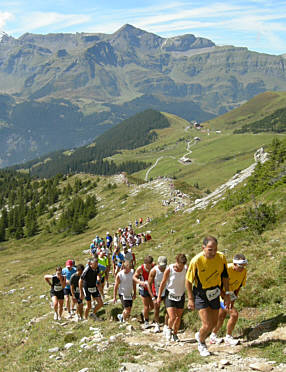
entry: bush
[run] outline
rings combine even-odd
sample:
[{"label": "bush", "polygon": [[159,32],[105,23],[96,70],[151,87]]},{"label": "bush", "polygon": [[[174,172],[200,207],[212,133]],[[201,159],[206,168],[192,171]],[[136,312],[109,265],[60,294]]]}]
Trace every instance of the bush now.
[{"label": "bush", "polygon": [[260,235],[267,229],[276,222],[277,216],[276,209],[274,205],[270,206],[262,202],[259,206],[255,205],[253,208],[249,208],[243,213],[242,217],[236,219],[235,224],[235,228],[238,230],[248,230],[248,232],[256,233]]}]

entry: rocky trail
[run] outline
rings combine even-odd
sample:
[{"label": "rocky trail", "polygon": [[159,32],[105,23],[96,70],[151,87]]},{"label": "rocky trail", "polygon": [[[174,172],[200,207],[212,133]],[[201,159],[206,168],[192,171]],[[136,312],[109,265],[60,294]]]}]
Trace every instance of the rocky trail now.
[{"label": "rocky trail", "polygon": [[[123,342],[140,351],[134,356],[135,362],[122,362],[115,371],[121,372],[125,371],[130,372],[159,372],[164,367],[164,363],[167,359],[177,361],[184,357],[189,353],[198,353],[196,341],[194,337],[194,333],[188,330],[178,332],[180,342],[176,342],[166,341],[162,333],[153,333],[153,328],[144,330],[135,317],[128,323],[123,323],[117,322],[119,331],[110,336],[105,336],[105,326],[100,322],[92,322],[87,335],[80,340],[76,340],[73,330],[76,324],[73,319],[65,319],[61,322],[52,321],[52,327],[62,327],[66,329],[65,344],[63,348],[51,348],[47,351],[50,354],[49,359],[63,362],[69,358],[71,354],[74,356],[84,350],[90,350],[94,352],[102,352],[107,350],[111,345]],[[277,328],[277,329],[271,332],[267,332],[261,335],[256,340],[250,341],[246,341],[240,338],[240,344],[236,346],[229,346],[223,343],[216,345],[211,345],[207,343],[211,356],[207,358],[202,358],[197,355],[199,361],[189,364],[189,372],[211,372],[217,369],[232,372],[244,371],[279,372],[286,372],[286,346],[283,351],[285,358],[285,362],[281,363],[254,356],[243,356],[243,350],[248,350],[253,347],[259,347],[266,343],[278,341],[286,342],[286,326]],[[38,319],[33,319],[32,324],[36,323],[44,319],[50,313]],[[91,367],[79,370],[82,372],[92,371]],[[155,352],[146,351],[146,347],[151,348]]]}]

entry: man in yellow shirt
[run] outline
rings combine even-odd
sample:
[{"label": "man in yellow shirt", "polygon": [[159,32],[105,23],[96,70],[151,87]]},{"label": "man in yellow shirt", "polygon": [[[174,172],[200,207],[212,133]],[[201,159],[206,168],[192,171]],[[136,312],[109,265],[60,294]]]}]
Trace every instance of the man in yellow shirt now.
[{"label": "man in yellow shirt", "polygon": [[217,324],[220,305],[220,289],[223,285],[226,291],[224,298],[226,309],[230,305],[229,284],[226,259],[223,253],[217,251],[217,239],[211,235],[204,238],[202,248],[202,252],[198,254],[191,260],[186,276],[186,285],[188,296],[188,308],[191,310],[197,309],[202,323],[200,330],[196,333],[195,337],[198,342],[198,349],[201,356],[209,356],[210,354],[205,343],[206,338],[210,335],[213,329]]},{"label": "man in yellow shirt", "polygon": [[[234,307],[234,303],[238,296],[241,287],[246,285],[247,269],[246,270],[247,260],[243,254],[238,254],[234,256],[233,263],[229,264],[228,265],[229,283],[229,287],[231,303],[227,310],[221,300],[221,307],[219,310],[219,315],[217,324],[212,333],[210,337],[210,342],[214,344],[215,343],[221,343],[224,339],[217,337],[217,333],[222,326],[227,314],[229,314],[230,317],[227,323],[227,333],[224,342],[229,345],[234,346],[238,344],[239,340],[233,338],[232,333],[237,322],[238,318],[238,310]],[[223,287],[221,296],[224,298],[225,289]]]}]

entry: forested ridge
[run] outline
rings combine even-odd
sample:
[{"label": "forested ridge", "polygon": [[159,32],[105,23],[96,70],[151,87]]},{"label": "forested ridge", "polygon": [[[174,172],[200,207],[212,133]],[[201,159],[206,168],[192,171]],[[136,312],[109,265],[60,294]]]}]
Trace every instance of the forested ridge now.
[{"label": "forested ridge", "polygon": [[234,133],[237,134],[249,132],[256,134],[256,133],[265,132],[271,132],[282,133],[286,131],[286,108],[282,108],[277,110],[273,113],[272,114],[267,116],[260,120],[247,124],[243,125],[240,129],[235,130]]},{"label": "forested ridge", "polygon": [[[76,149],[68,156],[61,152],[57,152],[24,164],[13,167],[12,169],[17,169],[24,168],[28,169],[31,175],[42,177],[51,177],[57,174],[75,174],[81,172],[102,175],[110,175],[122,172],[133,173],[145,168],[150,165],[144,162],[135,161],[128,161],[117,164],[111,160],[104,160],[109,157],[124,149],[132,149],[149,144],[158,137],[154,129],[162,129],[170,126],[166,117],[159,112],[150,109],[145,111],[125,120],[113,128],[109,130],[97,138],[95,146],[87,146]],[[51,160],[45,161],[48,157]]]},{"label": "forested ridge", "polygon": [[[0,170],[0,241],[8,240],[11,238],[19,239],[33,236],[44,229],[49,232],[62,232],[81,233],[87,228],[89,220],[97,215],[97,211],[96,207],[97,201],[93,190],[97,187],[96,182],[87,181],[83,182],[77,177],[71,184],[65,176],[59,175],[49,179],[34,179],[27,175],[23,175],[12,171]],[[79,196],[81,192],[83,196]]]}]

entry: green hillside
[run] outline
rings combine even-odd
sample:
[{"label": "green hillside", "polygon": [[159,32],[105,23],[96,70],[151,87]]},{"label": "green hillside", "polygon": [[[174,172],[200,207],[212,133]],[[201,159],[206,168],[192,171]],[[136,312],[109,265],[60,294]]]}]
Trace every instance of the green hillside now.
[{"label": "green hillside", "polygon": [[[108,371],[116,370],[123,361],[142,363],[146,352],[152,351],[152,360],[161,360],[164,370],[185,370],[191,362],[207,363],[198,357],[197,350],[187,343],[184,347],[184,355],[179,354],[169,359],[164,351],[152,349],[145,344],[131,346],[125,341],[118,343],[110,343],[99,352],[80,349],[80,340],[85,336],[90,336],[90,327],[99,327],[104,337],[100,344],[111,336],[122,332],[118,322],[110,322],[109,318],[115,312],[121,310],[119,305],[106,305],[99,315],[104,321],[95,324],[92,320],[82,324],[67,322],[63,327],[52,321],[48,298],[39,297],[44,294],[48,295],[48,289],[42,277],[47,273],[52,273],[57,265],[63,265],[67,258],[73,258],[78,262],[85,262],[88,256],[82,252],[87,249],[96,233],[103,237],[107,229],[112,232],[142,216],[144,222],[149,216],[153,220],[138,231],[151,230],[152,240],[135,249],[137,262],[141,263],[144,255],[151,254],[156,258],[164,253],[172,263],[176,254],[182,252],[186,253],[189,260],[200,250],[201,242],[204,235],[210,233],[218,237],[220,250],[224,252],[230,261],[236,252],[244,253],[249,261],[248,285],[241,292],[238,303],[241,314],[235,333],[241,335],[243,330],[256,324],[260,321],[279,314],[285,310],[285,246],[286,242],[285,225],[286,196],[285,191],[285,176],[276,178],[285,168],[285,144],[272,148],[273,159],[276,163],[276,167],[273,171],[274,182],[267,188],[256,193],[256,203],[264,203],[275,207],[276,222],[266,227],[261,235],[250,229],[238,230],[236,219],[243,216],[252,204],[243,204],[225,209],[222,203],[215,207],[193,212],[192,214],[174,213],[173,208],[162,206],[162,188],[156,188],[154,184],[144,188],[134,185],[128,186],[117,178],[96,177],[84,175],[73,176],[59,182],[59,187],[64,190],[68,183],[74,188],[80,179],[84,188],[69,197],[95,195],[98,200],[96,217],[90,220],[88,229],[84,234],[76,235],[65,232],[58,233],[48,232],[46,228],[50,217],[47,213],[40,217],[40,228],[38,234],[30,238],[0,243],[0,260],[3,270],[0,291],[2,315],[0,322],[3,335],[0,342],[0,365],[2,370],[57,370],[66,371],[72,368],[79,370],[86,367],[96,370],[98,365]],[[283,341],[265,343],[261,348],[245,347],[241,349],[241,355],[261,356],[279,362],[285,362],[282,351]],[[194,332],[198,326],[197,314],[186,312],[183,317],[183,324],[190,332]],[[133,320],[132,336],[142,341],[142,332],[137,321]],[[133,317],[138,318],[142,305],[138,298],[132,311]],[[55,354],[61,356],[58,360],[50,357],[49,348],[59,347],[62,351]],[[75,345],[69,350],[65,350],[64,346],[69,341]],[[263,177],[257,177],[257,184],[263,183]],[[215,355],[206,362],[214,362]],[[265,259],[271,264],[265,266]],[[116,187],[107,186],[116,183]],[[198,217],[201,223],[195,223]],[[112,287],[107,293],[112,294]],[[153,336],[143,335],[148,339]],[[60,200],[65,200],[63,195]]]},{"label": "green hillside", "polygon": [[222,129],[227,130],[225,129],[235,130],[239,129],[243,126],[248,125],[259,120],[263,119],[278,110],[286,107],[286,92],[266,92],[258,95],[248,101],[239,107],[225,114],[210,121],[205,122],[205,125],[210,128],[218,130]]}]

